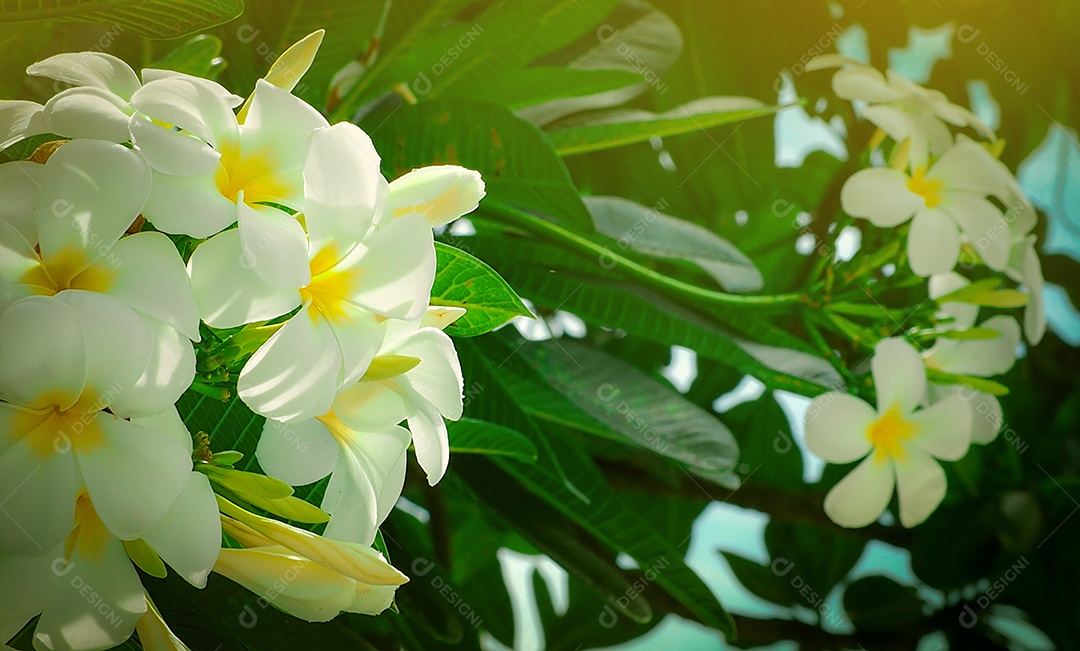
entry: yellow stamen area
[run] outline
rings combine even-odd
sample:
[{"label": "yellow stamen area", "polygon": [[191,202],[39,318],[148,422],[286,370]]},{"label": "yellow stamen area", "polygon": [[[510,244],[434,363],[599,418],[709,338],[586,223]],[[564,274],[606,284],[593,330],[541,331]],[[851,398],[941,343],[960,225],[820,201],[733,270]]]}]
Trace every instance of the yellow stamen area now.
[{"label": "yellow stamen area", "polygon": [[922,197],[927,208],[933,208],[941,204],[944,199],[943,193],[944,185],[943,181],[936,179],[926,177],[926,167],[920,166],[914,172],[907,182],[908,189],[913,193]]},{"label": "yellow stamen area", "polygon": [[353,438],[356,432],[347,425],[331,410],[322,416],[316,417],[327,428],[338,443],[343,446],[348,444]]},{"label": "yellow stamen area", "polygon": [[239,193],[243,191],[245,202],[277,201],[291,194],[294,189],[292,184],[276,172],[279,162],[267,147],[251,152],[241,153],[239,146],[233,143],[227,143],[219,146],[220,159],[219,166],[215,175],[215,183],[221,194],[233,202],[237,201]]},{"label": "yellow stamen area", "polygon": [[27,270],[20,278],[20,283],[41,288],[40,295],[54,295],[69,288],[102,293],[111,289],[117,276],[117,270],[110,263],[107,257],[92,263],[86,251],[70,245],[52,255],[45,261]]},{"label": "yellow stamen area", "polygon": [[451,184],[440,194],[429,201],[412,204],[395,209],[394,214],[395,218],[415,213],[421,214],[430,221],[440,218],[451,213],[454,206],[464,202],[462,188],[455,184]]},{"label": "yellow stamen area", "polygon": [[914,438],[918,433],[919,428],[918,424],[905,420],[901,413],[898,405],[894,404],[874,422],[867,427],[866,435],[874,449],[874,458],[876,462],[883,463],[889,459],[903,462],[907,457],[905,443]]},{"label": "yellow stamen area", "polygon": [[341,259],[333,245],[328,245],[319,251],[310,261],[311,280],[308,286],[300,289],[301,298],[306,303],[310,301],[309,315],[314,319],[322,318],[335,323],[347,322],[351,317],[346,310],[347,301],[346,297],[355,292],[359,285],[360,270],[355,268],[340,270],[333,266]]},{"label": "yellow stamen area", "polygon": [[69,408],[61,410],[57,405],[71,403],[59,391],[52,395],[41,396],[35,403],[49,406],[39,409],[18,410],[11,420],[7,438],[13,442],[24,440],[32,454],[43,462],[55,454],[73,451],[86,453],[99,448],[104,444],[104,434],[97,414],[101,411],[100,401],[91,399],[89,391]]},{"label": "yellow stamen area", "polygon": [[84,490],[76,500],[75,517],[75,525],[65,542],[65,555],[69,560],[76,549],[81,556],[92,562],[102,560],[111,535],[101,521],[93,507],[90,499]]}]

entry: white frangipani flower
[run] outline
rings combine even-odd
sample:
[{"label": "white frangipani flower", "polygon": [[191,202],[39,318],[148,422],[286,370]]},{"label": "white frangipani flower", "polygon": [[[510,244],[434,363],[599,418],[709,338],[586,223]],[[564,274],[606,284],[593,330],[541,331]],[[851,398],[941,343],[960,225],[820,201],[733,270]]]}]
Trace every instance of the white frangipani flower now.
[{"label": "white frangipani flower", "polygon": [[952,103],[943,93],[920,86],[889,69],[883,74],[874,68],[842,55],[824,55],[809,63],[806,70],[817,70],[840,67],[832,79],[833,90],[840,98],[867,103],[859,113],[898,143],[910,141],[912,162],[917,166],[925,166],[931,155],[940,156],[954,143],[948,125],[972,128],[989,140],[995,140],[995,133],[969,110]]},{"label": "white frangipani flower", "polygon": [[[141,427],[137,419],[127,421],[150,402],[141,381],[149,363],[154,363],[154,335],[151,327],[130,308],[108,295],[69,289],[51,297],[31,296],[12,304],[0,317],[0,420],[7,435],[0,440],[0,493],[6,496],[0,526],[0,553],[41,554],[52,548],[72,530],[77,493],[85,490],[106,527],[122,540],[138,537],[164,516],[183,489],[192,468],[190,449],[179,444],[175,437]],[[169,402],[163,410],[175,410]]]},{"label": "white frangipani flower", "polygon": [[485,187],[479,172],[454,165],[439,165],[417,168],[389,183],[389,198],[392,216],[399,217],[414,213],[423,215],[433,227],[442,226],[476,209],[480,201],[485,195]]},{"label": "white frangipani flower", "polygon": [[[845,212],[854,217],[867,219],[877,226],[885,228],[897,226],[911,220],[911,227],[908,239],[908,256],[912,271],[921,276],[950,272],[955,267],[960,255],[962,234],[970,243],[986,243],[979,252],[988,267],[1000,271],[1008,264],[1010,243],[1009,228],[1001,211],[985,198],[998,188],[995,177],[973,173],[973,169],[986,168],[988,153],[974,141],[961,141],[945,152],[928,170],[918,166],[912,174],[890,168],[869,168],[857,172],[846,181],[841,192],[841,203]],[[1002,237],[989,239],[987,233],[1002,232]]]},{"label": "white frangipani flower", "polygon": [[871,365],[877,396],[877,409],[846,393],[832,392],[816,397],[808,408],[806,423],[806,444],[813,453],[830,463],[848,463],[861,459],[860,463],[827,494],[824,509],[831,520],[844,527],[864,527],[876,521],[886,509],[895,489],[899,497],[899,513],[902,526],[911,527],[924,521],[940,504],[946,492],[946,477],[937,459],[957,460],[967,452],[971,438],[972,415],[970,406],[957,396],[951,396],[920,410],[927,393],[926,371],[920,356],[911,345],[901,339],[885,339],[878,344]]}]

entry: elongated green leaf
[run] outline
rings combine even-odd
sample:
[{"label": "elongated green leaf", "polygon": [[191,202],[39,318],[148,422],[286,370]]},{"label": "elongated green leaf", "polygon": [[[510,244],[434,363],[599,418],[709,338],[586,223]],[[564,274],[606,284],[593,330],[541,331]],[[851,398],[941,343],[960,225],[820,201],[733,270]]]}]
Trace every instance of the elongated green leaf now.
[{"label": "elongated green leaf", "polygon": [[738,460],[738,447],[731,433],[723,423],[667,386],[649,377],[630,364],[594,348],[566,339],[556,341],[524,343],[517,348],[517,355],[526,361],[540,376],[584,411],[642,448],[672,459],[715,482],[730,488],[736,488],[739,482],[732,472]]},{"label": "elongated green leaf", "polygon": [[463,418],[458,421],[447,423],[451,453],[459,453],[504,456],[528,463],[536,462],[538,455],[538,451],[532,441],[515,430],[490,422],[469,418]]},{"label": "elongated green leaf", "polygon": [[923,618],[923,604],[915,588],[900,584],[890,577],[879,575],[872,575],[858,579],[848,586],[844,593],[843,602],[844,608],[856,629],[868,631],[900,631],[915,624]]},{"label": "elongated green leaf", "polygon": [[0,24],[41,20],[70,20],[103,24],[122,31],[129,31],[144,37],[158,39],[176,38],[229,21],[240,15],[244,8],[243,0],[59,0],[55,1],[37,0],[20,0],[16,2],[5,2],[0,13]]},{"label": "elongated green leaf", "polygon": [[766,601],[787,607],[793,606],[797,602],[796,591],[790,587],[789,581],[781,577],[768,566],[762,564],[734,553],[726,552],[721,552],[738,581],[748,590]]},{"label": "elongated green leaf", "polygon": [[663,137],[699,131],[726,124],[736,123],[775,113],[780,107],[769,107],[754,99],[738,97],[711,97],[695,100],[660,114],[637,110],[615,110],[587,115],[562,122],[549,128],[548,134],[559,154],[566,156],[613,148],[644,141],[652,137]]},{"label": "elongated green leaf", "polygon": [[583,232],[592,231],[592,221],[563,163],[537,128],[502,107],[466,101],[433,101],[414,106],[400,106],[389,113],[375,112],[360,123],[371,136],[382,156],[383,171],[390,178],[395,178],[417,167],[434,164],[457,164],[480,171],[485,181],[489,198],[524,209],[546,214],[573,230]]},{"label": "elongated green leaf", "polygon": [[176,71],[199,77],[212,78],[216,72],[220,71],[223,63],[220,58],[222,43],[219,37],[203,34],[192,38],[153,63],[148,67]]},{"label": "elongated green leaf", "polygon": [[252,498],[277,499],[287,497],[293,494],[292,487],[279,480],[265,475],[225,468],[209,464],[197,464],[195,468],[208,476],[212,482],[218,484],[249,502]]},{"label": "elongated green leaf", "polygon": [[[628,553],[642,568],[660,564],[666,569],[656,574],[656,584],[680,602],[703,623],[729,635],[734,631],[731,619],[705,584],[684,562],[673,541],[666,540],[641,520],[609,486],[591,460],[581,449],[558,437],[545,436],[515,402],[513,396],[503,390],[491,369],[500,363],[487,359],[474,343],[484,340],[470,340],[462,344],[462,365],[466,376],[484,385],[487,389],[468,405],[471,414],[512,427],[534,440],[541,454],[534,465],[492,456],[494,462],[525,485],[530,491],[579,524],[611,548]],[[503,363],[524,363],[508,357]]]},{"label": "elongated green leaf", "polygon": [[482,261],[461,250],[442,243],[436,243],[438,268],[431,294],[431,305],[466,308],[467,313],[445,329],[447,333],[456,337],[470,337],[486,333],[504,324],[515,316],[532,316],[528,309],[510,286],[492,269]]},{"label": "elongated green leaf", "polygon": [[597,231],[617,240],[619,246],[627,246],[652,257],[690,261],[699,266],[729,292],[748,292],[760,290],[764,284],[763,278],[750,259],[727,240],[696,224],[664,214],[658,208],[651,208],[620,197],[595,196],[584,199],[594,221]]},{"label": "elongated green leaf", "polygon": [[[822,527],[799,523],[772,521],[766,527],[764,536],[766,546],[772,558],[786,561],[783,565],[796,575],[823,599],[841,582],[854,567],[862,555],[867,541],[840,534]],[[798,587],[792,589],[793,598]]]},{"label": "elongated green leaf", "polygon": [[588,95],[619,89],[640,82],[640,77],[632,72],[621,70],[580,70],[576,69],[538,66],[505,74],[470,92],[470,97],[477,100],[502,105],[515,110],[555,99]]}]

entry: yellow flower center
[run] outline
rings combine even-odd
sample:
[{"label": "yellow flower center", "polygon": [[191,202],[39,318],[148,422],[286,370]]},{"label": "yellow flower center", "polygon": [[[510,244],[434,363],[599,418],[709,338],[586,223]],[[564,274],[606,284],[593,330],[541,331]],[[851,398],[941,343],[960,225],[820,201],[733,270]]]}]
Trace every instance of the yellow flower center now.
[{"label": "yellow flower center", "polygon": [[38,409],[20,409],[12,419],[8,436],[13,442],[25,440],[32,454],[43,462],[56,453],[66,453],[70,451],[89,452],[101,446],[105,441],[99,417],[105,402],[96,392],[86,389],[74,404],[62,410],[59,405],[71,402],[59,391],[39,397],[35,404],[48,406]]},{"label": "yellow flower center", "polygon": [[235,203],[241,190],[244,194],[244,202],[251,204],[268,201],[279,201],[295,192],[294,182],[284,177],[278,170],[279,162],[268,148],[242,153],[238,144],[228,143],[219,146],[220,160],[215,176],[215,183],[221,194]]},{"label": "yellow flower center", "polygon": [[87,493],[83,491],[77,498],[75,512],[75,526],[65,541],[65,558],[70,559],[73,552],[77,549],[81,556],[91,561],[98,561],[103,558],[106,546],[111,535],[98,516]]},{"label": "yellow flower center", "polygon": [[346,311],[347,299],[359,286],[361,271],[356,268],[340,270],[334,266],[341,259],[335,247],[327,245],[318,252],[310,261],[311,282],[305,287],[300,289],[302,300],[311,303],[309,313],[312,318],[324,318],[332,322],[338,323],[349,320],[349,315]]},{"label": "yellow flower center", "polygon": [[918,434],[919,424],[905,420],[899,409],[898,405],[894,404],[874,422],[867,427],[866,435],[874,449],[874,458],[879,463],[883,463],[887,460],[904,461],[907,457],[905,444]]},{"label": "yellow flower center", "polygon": [[908,189],[913,193],[922,197],[927,208],[933,208],[941,204],[944,199],[943,193],[944,185],[943,181],[936,179],[926,177],[926,167],[920,166],[914,172],[907,182]]},{"label": "yellow flower center", "polygon": [[47,260],[27,270],[20,278],[20,283],[35,287],[37,294],[51,296],[68,289],[76,289],[101,293],[106,292],[112,287],[117,275],[116,267],[110,264],[108,256],[91,264],[87,252],[81,249],[70,246],[61,250]]}]

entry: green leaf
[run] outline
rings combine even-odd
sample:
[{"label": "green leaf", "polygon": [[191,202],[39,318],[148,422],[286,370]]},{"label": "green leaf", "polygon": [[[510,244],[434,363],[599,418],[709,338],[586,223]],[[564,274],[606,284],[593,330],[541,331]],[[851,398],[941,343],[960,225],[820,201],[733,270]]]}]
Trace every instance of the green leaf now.
[{"label": "green leaf", "polygon": [[985,393],[996,396],[1002,396],[1009,394],[1009,388],[1001,383],[979,377],[948,373],[937,369],[927,368],[927,379],[935,384],[958,385],[964,385]]},{"label": "green leaf", "polygon": [[592,231],[592,221],[563,163],[539,129],[502,107],[460,100],[426,102],[415,106],[402,106],[387,114],[378,112],[365,118],[360,125],[369,133],[382,156],[383,170],[388,178],[395,178],[417,167],[435,164],[457,164],[479,171],[484,178],[488,198],[524,209],[544,213],[577,232]]},{"label": "green leaf", "polygon": [[619,89],[639,82],[640,76],[631,72],[622,70],[581,70],[569,68],[535,66],[512,72],[492,80],[487,84],[471,91],[470,97],[476,100],[502,105],[513,110],[561,98],[582,96]]},{"label": "green leaf", "polygon": [[221,486],[230,492],[249,502],[253,499],[279,499],[293,495],[293,490],[291,486],[279,480],[269,476],[222,467],[211,464],[196,464],[195,469],[208,476],[211,481]]},{"label": "green leaf", "polygon": [[738,457],[738,446],[728,428],[708,412],[687,400],[675,390],[651,378],[633,366],[602,351],[564,338],[545,342],[521,343],[516,354],[530,365],[536,373],[585,412],[641,448],[674,460],[698,475],[729,488],[736,488],[739,482],[733,473]]},{"label": "green leaf", "polygon": [[170,70],[204,78],[213,78],[223,65],[221,58],[222,42],[218,37],[206,34],[201,34],[190,39],[150,65],[151,68]]},{"label": "green leaf", "polygon": [[764,537],[766,547],[774,561],[783,560],[785,569],[790,564],[788,572],[799,576],[812,592],[818,594],[818,599],[810,599],[814,602],[824,599],[833,589],[856,565],[866,546],[866,542],[850,536],[842,535],[824,528],[807,524],[783,522],[772,520],[766,526]]},{"label": "green leaf", "polygon": [[533,493],[583,527],[612,549],[625,552],[646,568],[659,563],[667,567],[655,577],[656,584],[681,603],[704,624],[730,635],[733,630],[732,621],[710,590],[684,562],[673,541],[666,540],[644,522],[611,488],[591,460],[580,448],[561,438],[545,436],[498,383],[491,369],[497,363],[487,359],[477,347],[477,340],[461,342],[463,371],[474,382],[481,382],[486,388],[469,406],[470,414],[512,427],[533,440],[541,454],[535,464],[526,464],[499,457],[490,459],[521,482]]},{"label": "green leaf", "polygon": [[533,316],[511,287],[492,269],[485,263],[462,250],[437,242],[436,249],[438,268],[431,294],[430,305],[465,308],[468,312],[446,328],[447,333],[456,337],[471,337],[486,333],[504,324],[516,316]]},{"label": "green leaf", "polygon": [[615,239],[620,247],[628,247],[651,257],[689,261],[700,267],[729,292],[747,292],[760,290],[764,284],[763,278],[750,259],[729,242],[701,226],[660,212],[666,204],[661,204],[653,208],[619,197],[595,196],[584,198],[598,232]]},{"label": "green leaf", "polygon": [[753,118],[774,114],[780,107],[767,106],[757,100],[740,97],[709,97],[695,100],[660,114],[641,110],[612,110],[570,119],[548,127],[547,132],[559,155],[567,156],[608,149],[645,141],[653,137],[663,137],[699,131],[726,124],[740,123]]},{"label": "green leaf", "polygon": [[977,281],[947,294],[936,299],[937,303],[940,305],[950,302],[967,303],[986,307],[1005,308],[1013,308],[1025,306],[1028,301],[1028,296],[1020,291],[1011,289],[1001,290],[995,290],[1002,280],[998,278],[989,278]]},{"label": "green leaf", "polygon": [[986,340],[995,339],[1003,335],[1001,332],[992,328],[974,327],[964,330],[947,330],[936,333],[936,337],[941,338],[960,340]]},{"label": "green leaf", "polygon": [[722,555],[728,563],[733,573],[740,584],[755,595],[769,602],[786,607],[791,607],[797,603],[797,592],[791,588],[789,581],[783,578],[769,566],[765,565],[731,552],[721,551]]},{"label": "green leaf", "polygon": [[857,630],[868,631],[900,631],[913,626],[923,619],[922,603],[914,587],[901,585],[892,579],[881,575],[874,575],[861,578],[850,584],[844,592],[843,603],[844,608]]},{"label": "green leaf", "polygon": [[532,441],[515,430],[490,422],[469,418],[462,418],[458,421],[447,423],[451,453],[459,453],[503,456],[527,463],[534,463],[538,457],[538,451]]},{"label": "green leaf", "polygon": [[100,23],[121,31],[129,31],[146,38],[157,39],[176,38],[229,21],[241,14],[244,8],[243,0],[33,0],[25,1],[21,0],[11,7],[8,2],[0,13],[0,23],[13,23],[42,20],[72,20],[80,22]]}]

